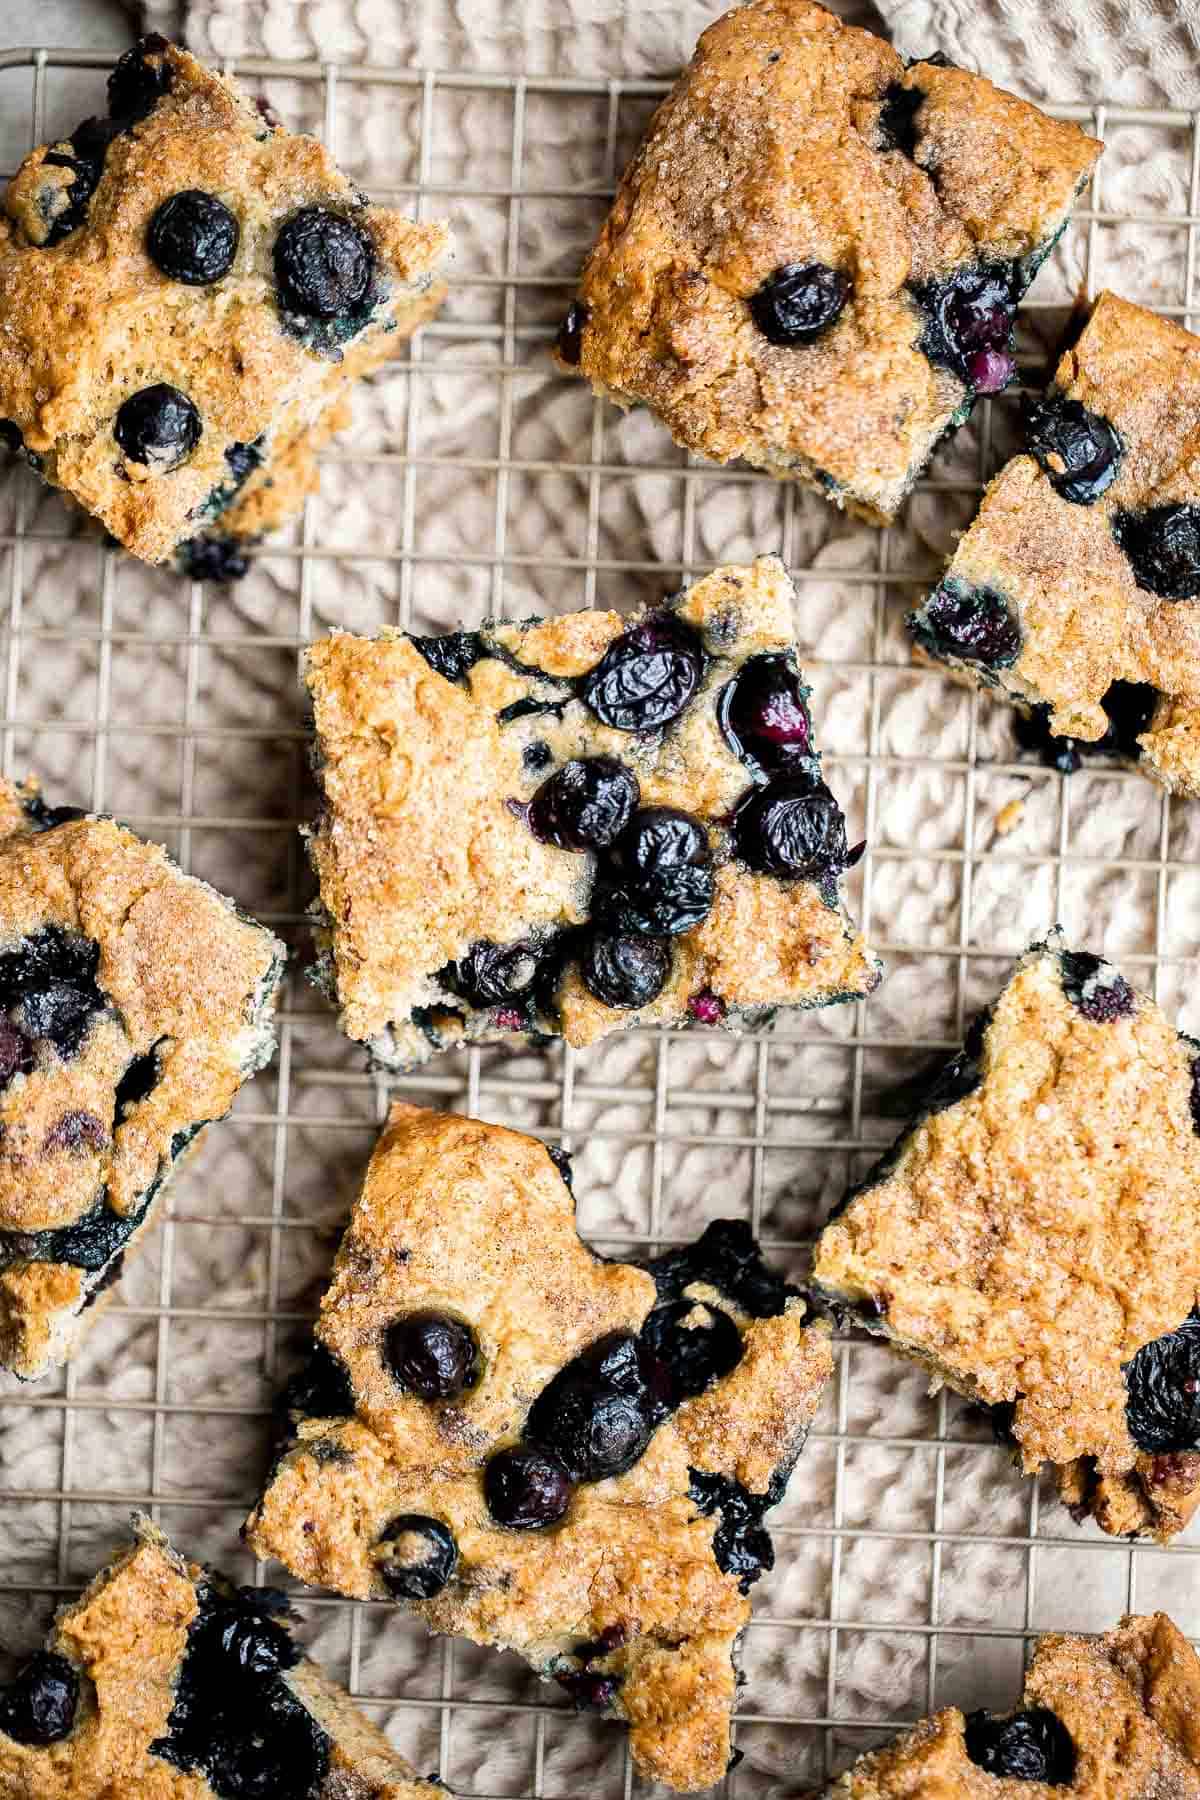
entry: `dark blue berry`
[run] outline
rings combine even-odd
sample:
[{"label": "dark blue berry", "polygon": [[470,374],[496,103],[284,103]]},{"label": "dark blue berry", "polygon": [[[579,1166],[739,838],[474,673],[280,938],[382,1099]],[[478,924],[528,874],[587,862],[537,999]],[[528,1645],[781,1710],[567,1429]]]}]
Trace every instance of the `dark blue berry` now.
[{"label": "dark blue berry", "polygon": [[67,982],[53,981],[24,995],[15,1009],[15,1022],[30,1040],[49,1040],[63,1057],[73,1057],[80,1049],[95,1012],[93,995],[89,990]]},{"label": "dark blue berry", "polygon": [[620,935],[594,929],[585,936],[580,956],[581,977],[589,993],[606,1006],[621,1009],[635,1009],[648,1005],[662,992],[670,973],[672,958],[668,945],[657,939],[638,935]]},{"label": "dark blue berry", "polygon": [[379,1538],[373,1559],[386,1586],[394,1598],[413,1601],[429,1600],[445,1588],[454,1574],[458,1559],[458,1549],[453,1535],[442,1521],[424,1515],[405,1514],[391,1520]]},{"label": "dark blue berry", "polygon": [[1136,996],[1122,975],[1101,958],[1091,953],[1064,951],[1059,956],[1062,985],[1066,996],[1083,1016],[1093,1023],[1108,1023],[1131,1014],[1135,1008]]},{"label": "dark blue berry", "polygon": [[665,1404],[672,1410],[689,1398],[700,1394],[714,1381],[729,1373],[741,1359],[743,1346],[740,1332],[728,1314],[708,1304],[684,1299],[654,1308],[642,1326],[641,1339],[666,1372]]},{"label": "dark blue berry", "polygon": [[229,272],[236,255],[240,234],[238,219],[218,197],[195,188],[171,195],[154,212],[147,231],[147,250],[151,259],[165,275],[186,285],[211,285]]},{"label": "dark blue berry", "polygon": [[23,435],[19,427],[12,421],[8,419],[0,419],[0,441],[13,453],[19,452],[23,447]]},{"label": "dark blue berry", "polygon": [[542,739],[535,739],[526,744],[522,751],[522,761],[525,768],[532,773],[540,772],[549,766],[553,760],[553,753],[548,743]]},{"label": "dark blue berry", "polygon": [[1020,628],[1003,595],[993,589],[969,584],[956,578],[947,578],[933,591],[923,605],[910,616],[907,627],[919,646],[934,657],[976,663],[989,670],[1011,666],[1020,654],[1022,639]]},{"label": "dark blue berry", "polygon": [[1111,524],[1114,537],[1131,564],[1138,586],[1171,601],[1200,597],[1200,505],[1178,504],[1155,506],[1139,513],[1120,511],[1113,514]]},{"label": "dark blue berry", "polygon": [[374,268],[373,242],[363,229],[340,214],[320,206],[309,206],[296,213],[281,228],[274,247],[274,270],[281,303],[286,311],[327,320],[354,311],[366,299]]},{"label": "dark blue berry", "polygon": [[878,117],[879,149],[884,152],[898,151],[910,159],[914,159],[918,135],[916,117],[926,97],[924,91],[916,87],[907,87],[895,80],[885,89]]},{"label": "dark blue berry", "polygon": [[28,1073],[33,1065],[33,1047],[31,1041],[21,1030],[6,1019],[0,1018],[0,1087],[4,1087],[19,1073]]},{"label": "dark blue berry", "polygon": [[526,1438],[554,1454],[574,1481],[599,1481],[626,1471],[640,1458],[652,1434],[656,1412],[644,1376],[637,1339],[627,1333],[612,1333],[594,1344],[559,1372],[539,1395],[530,1412],[526,1427]]},{"label": "dark blue berry", "polygon": [[811,343],[832,326],[844,309],[851,292],[851,280],[843,273],[820,263],[794,264],[780,266],[749,299],[749,306],[755,325],[771,344],[784,347]]},{"label": "dark blue berry", "polygon": [[545,948],[524,940],[508,945],[500,945],[487,940],[478,940],[459,961],[441,970],[438,977],[442,984],[474,1006],[520,1006],[530,998],[546,952]]},{"label": "dark blue berry", "polygon": [[1076,1756],[1074,1742],[1060,1719],[1051,1711],[1041,1707],[1021,1710],[1007,1717],[996,1717],[980,1710],[967,1715],[964,1728],[964,1746],[971,1761],[993,1777],[1033,1781],[1050,1785],[1069,1785],[1074,1779]]},{"label": "dark blue berry", "polygon": [[639,786],[636,776],[623,764],[609,755],[569,761],[538,787],[530,802],[528,816],[530,827],[540,840],[571,851],[580,852],[605,848],[613,843],[627,827],[639,799]]},{"label": "dark blue berry", "polygon": [[757,1318],[779,1316],[800,1290],[784,1281],[765,1263],[748,1222],[721,1218],[710,1223],[695,1243],[665,1253],[648,1264],[661,1301],[678,1300],[686,1287],[695,1282],[704,1282],[730,1297],[742,1310]]},{"label": "dark blue berry", "polygon": [[473,1332],[464,1322],[429,1310],[409,1314],[388,1327],[385,1342],[385,1361],[399,1387],[430,1403],[457,1398],[477,1381],[479,1373],[479,1349]]},{"label": "dark blue berry", "polygon": [[1110,685],[1101,702],[1109,721],[1104,736],[1094,741],[1054,735],[1049,728],[1050,707],[1036,706],[1027,714],[1013,713],[1013,732],[1020,748],[1037,754],[1042,762],[1066,775],[1076,774],[1086,757],[1101,756],[1136,761],[1142,754],[1138,738],[1149,726],[1157,709],[1159,693],[1151,684],[1116,681]]},{"label": "dark blue berry", "polygon": [[1055,491],[1069,503],[1089,505],[1102,495],[1117,476],[1123,453],[1123,444],[1114,426],[1103,416],[1089,411],[1079,402],[1053,390],[1043,398],[1025,403],[1023,414],[1026,448],[1046,473]]},{"label": "dark blue berry", "polygon": [[789,656],[781,654],[767,654],[748,659],[731,682],[722,689],[717,706],[718,721],[733,753],[758,771],[770,775],[809,766],[812,756],[811,722],[806,704],[807,693]]},{"label": "dark blue berry", "polygon": [[276,1400],[274,1410],[274,1441],[277,1450],[281,1450],[294,1438],[296,1421],[309,1418],[351,1418],[355,1412],[353,1389],[345,1366],[338,1357],[318,1341],[314,1340],[307,1361],[290,1379]]},{"label": "dark blue berry", "polygon": [[107,88],[109,112],[113,119],[127,125],[146,116],[171,87],[172,71],[164,56],[170,47],[167,40],[157,33],[145,34],[130,50],[123,54],[108,77]]},{"label": "dark blue berry", "polygon": [[708,833],[701,822],[677,808],[655,807],[638,810],[598,879],[592,902],[593,915],[619,935],[642,934],[654,937],[677,935],[699,926],[711,911],[715,890]]},{"label": "dark blue berry", "polygon": [[157,1044],[147,1052],[132,1059],[120,1079],[116,1088],[114,1104],[114,1120],[119,1124],[130,1110],[153,1091],[160,1079],[161,1071]]},{"label": "dark blue berry", "polygon": [[122,403],[114,424],[114,434],[121,449],[131,460],[159,473],[165,473],[180,465],[194,450],[202,434],[200,416],[193,402],[178,389],[166,383],[157,383],[133,394]]},{"label": "dark blue berry", "polygon": [[1193,1312],[1174,1330],[1142,1346],[1122,1369],[1127,1389],[1126,1418],[1130,1435],[1139,1449],[1153,1454],[1200,1448],[1200,1314]]},{"label": "dark blue berry", "polygon": [[571,366],[578,366],[581,360],[583,332],[590,316],[590,311],[584,302],[574,301],[570,305],[559,329],[556,341],[557,352],[563,362]]},{"label": "dark blue berry", "polygon": [[689,1468],[689,1496],[703,1517],[719,1512],[720,1520],[713,1538],[713,1558],[721,1570],[735,1577],[742,1593],[774,1566],[774,1550],[770,1536],[762,1522],[765,1512],[781,1499],[786,1477],[773,1481],[765,1494],[755,1494],[738,1482],[723,1475]]},{"label": "dark blue berry", "polygon": [[[51,150],[44,156],[44,166],[68,168],[73,174],[65,207],[46,216],[46,230],[41,247],[53,247],[84,222],[90,200],[100,180],[109,143],[124,129],[120,123],[92,117],[76,128],[69,141],[69,150]],[[59,197],[48,193],[47,202],[51,207],[59,203]]]},{"label": "dark blue berry", "polygon": [[103,1150],[109,1143],[109,1133],[103,1121],[95,1114],[85,1109],[75,1109],[61,1115],[45,1136],[43,1148],[46,1152],[61,1151],[72,1153]]},{"label": "dark blue berry", "polygon": [[538,1449],[524,1446],[500,1450],[487,1463],[483,1476],[485,1500],[493,1519],[507,1528],[519,1530],[542,1529],[555,1523],[565,1515],[570,1503],[573,1488],[566,1471],[557,1458]]},{"label": "dark blue berry", "polygon": [[1011,344],[1019,282],[1014,264],[991,263],[960,267],[944,278],[918,286],[913,293],[927,321],[919,345],[931,362],[948,368],[977,392],[994,392],[1006,385],[1016,370]]},{"label": "dark blue berry", "polygon": [[79,1697],[79,1677],[72,1664],[59,1654],[40,1650],[26,1661],[11,1684],[0,1692],[0,1731],[22,1745],[44,1747],[64,1739],[73,1729]]},{"label": "dark blue berry", "polygon": [[824,782],[811,778],[785,778],[751,790],[735,812],[732,829],[735,852],[741,861],[757,872],[785,878],[819,880],[840,874],[848,860],[844,818],[836,801]]},{"label": "dark blue berry", "polygon": [[573,1192],[573,1168],[571,1155],[559,1146],[546,1146],[549,1156],[566,1187]]},{"label": "dark blue berry", "polygon": [[555,1674],[555,1679],[572,1699],[578,1711],[604,1712],[610,1709],[615,1703],[620,1683],[618,1677],[584,1669],[580,1671],[566,1671]]},{"label": "dark blue berry", "polygon": [[618,730],[638,733],[661,730],[680,716],[694,698],[704,671],[704,653],[695,631],[668,613],[656,613],[631,628],[611,643],[600,663],[581,681],[580,695],[601,723]]},{"label": "dark blue berry", "polygon": [[436,636],[422,636],[410,634],[408,640],[436,673],[451,681],[462,681],[473,665],[485,655],[483,640],[478,633],[460,632]]}]

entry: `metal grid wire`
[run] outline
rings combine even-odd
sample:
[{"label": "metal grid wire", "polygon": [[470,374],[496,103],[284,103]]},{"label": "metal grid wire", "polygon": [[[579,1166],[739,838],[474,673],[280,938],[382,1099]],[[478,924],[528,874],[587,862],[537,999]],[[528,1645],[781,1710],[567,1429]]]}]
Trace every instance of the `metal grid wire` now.
[{"label": "metal grid wire", "polygon": [[[582,1228],[605,1248],[642,1252],[689,1234],[713,1209],[743,1212],[773,1255],[802,1262],[826,1206],[894,1130],[888,1088],[960,1041],[965,1018],[995,987],[1025,935],[994,897],[1042,881],[1043,914],[1109,942],[1114,881],[1140,923],[1120,930],[1120,958],[1170,1007],[1185,1001],[1194,948],[1170,928],[1196,854],[1186,809],[1135,776],[1101,767],[1073,780],[1015,757],[1005,715],[974,694],[955,694],[954,728],[896,743],[888,721],[918,695],[945,696],[938,674],[910,669],[896,620],[937,566],[928,537],[861,528],[764,475],[717,469],[675,452],[654,425],[614,438],[616,415],[553,372],[544,352],[578,266],[578,253],[545,267],[527,227],[545,209],[581,249],[664,82],[600,82],[251,61],[229,70],[255,89],[283,83],[285,116],[299,112],[339,151],[343,107],[395,109],[409,157],[393,186],[372,187],[423,216],[477,209],[488,254],[460,253],[451,305],[374,389],[405,393],[398,420],[365,447],[352,431],[325,458],[332,505],[311,499],[296,532],[262,548],[243,598],[142,570],[80,532],[22,469],[2,489],[3,764],[165,839],[184,866],[219,881],[299,946],[309,889],[295,829],[306,808],[305,730],[291,684],[299,647],[330,622],[451,629],[465,616],[562,606],[629,603],[714,565],[703,530],[716,491],[736,509],[739,491],[776,509],[774,537],[800,587],[799,637],[810,647],[809,608],[861,623],[849,649],[805,654],[826,741],[851,698],[858,724],[827,758],[868,847],[854,895],[858,915],[894,974],[879,998],[741,1042],[643,1031],[586,1055],[476,1050],[389,1084],[363,1073],[319,1001],[293,978],[282,1013],[279,1059],[178,1177],[160,1224],[85,1348],[60,1381],[5,1394],[0,1438],[0,1635],[25,1642],[109,1548],[131,1506],[159,1517],[184,1549],[262,1579],[237,1547],[237,1527],[254,1495],[271,1393],[313,1309],[339,1221],[395,1092],[517,1125],[577,1153]],[[745,1759],[720,1790],[738,1798],[790,1796],[937,1703],[1010,1704],[1038,1628],[1104,1628],[1124,1609],[1172,1598],[1172,1610],[1194,1632],[1200,1610],[1171,1589],[1166,1556],[1075,1529],[1036,1483],[1019,1481],[969,1410],[945,1394],[928,1401],[914,1372],[874,1342],[850,1337],[775,1532],[778,1566],[757,1592],[736,1734]],[[507,1799],[638,1792],[621,1733],[572,1716],[510,1660],[478,1654],[378,1608],[313,1596],[301,1600],[313,1648],[423,1770],[436,1770],[456,1792]],[[1143,205],[1105,204],[1099,179],[1024,315],[1061,311],[1073,270],[1092,294],[1130,228],[1169,239],[1147,295],[1129,293],[1190,324],[1200,223],[1200,116],[1096,106],[1052,110],[1103,135],[1139,132],[1176,174]],[[938,458],[910,507],[963,524],[1002,447],[1012,397],[980,405],[975,426]],[[0,54],[0,117],[29,108],[30,142],[63,125],[50,86],[109,59],[47,50]],[[624,555],[607,507],[629,485],[660,478],[672,494],[679,536],[664,552],[644,531]],[[487,497],[488,529],[470,542],[428,544],[422,530],[443,480],[468,475]],[[441,381],[453,395],[487,394],[490,442],[441,450],[429,398]],[[888,834],[892,797],[923,783],[935,815],[952,800],[958,824],[913,840]],[[523,539],[515,525],[534,504],[583,506],[575,544]],[[351,486],[380,494],[387,525],[347,542],[337,512]],[[575,408],[562,450],[529,450],[528,419],[564,403]],[[1005,850],[994,817],[1015,797],[1033,819],[1033,841]],[[565,180],[536,151],[547,137],[591,145],[589,171],[564,156]],[[470,149],[475,122],[504,120],[504,147],[487,162]],[[1116,844],[1091,828],[1120,801],[1134,823]],[[1187,1588],[1200,1541],[1172,1549],[1176,1589]],[[936,969],[945,995],[940,1013],[916,1003]]]}]

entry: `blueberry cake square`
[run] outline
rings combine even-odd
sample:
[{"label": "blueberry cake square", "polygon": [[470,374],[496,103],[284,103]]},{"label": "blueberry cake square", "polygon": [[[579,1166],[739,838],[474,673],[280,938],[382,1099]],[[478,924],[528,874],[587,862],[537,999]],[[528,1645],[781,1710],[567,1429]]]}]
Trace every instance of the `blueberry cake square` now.
[{"label": "blueberry cake square", "polygon": [[144,842],[110,818],[48,807],[32,785],[19,790],[0,782],[0,1367],[29,1379],[66,1360],[144,1229],[173,1165],[208,1122],[227,1113],[244,1081],[271,1059],[275,1045],[272,1016],[286,951],[276,939],[203,882],[184,874],[158,845]]},{"label": "blueberry cake square", "polygon": [[920,654],[940,661],[1024,710],[1049,737],[1132,762],[1170,789],[1200,795],[1200,338],[1156,314],[1107,292],[1099,297],[1079,335],[1063,352],[1049,389],[1024,410],[1025,447],[993,479],[940,584],[910,616],[909,627]]},{"label": "blueberry cake square", "polygon": [[989,1800],[1000,1793],[1051,1797],[1068,1791],[1077,1800],[1193,1800],[1200,1796],[1200,1661],[1187,1639],[1164,1613],[1125,1617],[1116,1629],[1096,1639],[1058,1633],[1041,1638],[1034,1649],[1019,1709],[1005,1715],[947,1709],[921,1721],[889,1745],[866,1754],[825,1791],[824,1800],[951,1800]]},{"label": "blueberry cake square", "polygon": [[1200,1047],[1182,1034],[1107,961],[1068,946],[1057,932],[1027,952],[997,999],[971,1026],[964,1048],[931,1083],[919,1115],[831,1218],[818,1243],[813,1274],[817,1288],[863,1325],[924,1365],[935,1380],[992,1409],[996,1432],[1027,1474],[1051,1464],[1065,1503],[1109,1533],[1167,1541],[1186,1525],[1200,1500]]},{"label": "blueberry cake square", "polygon": [[746,1592],[774,1558],[763,1515],[781,1499],[832,1365],[828,1325],[811,1321],[803,1298],[763,1262],[747,1226],[730,1220],[710,1225],[696,1243],[641,1265],[598,1257],[577,1237],[567,1159],[533,1139],[492,1125],[397,1104],[368,1170],[319,1312],[313,1358],[283,1396],[281,1451],[245,1533],[256,1554],[278,1558],[299,1579],[359,1598],[392,1596],[438,1630],[516,1652],[584,1707],[628,1722],[634,1761],[645,1776],[686,1792],[711,1786],[728,1767],[737,1641],[751,1614]]},{"label": "blueberry cake square", "polygon": [[134,1542],[102,1569],[79,1599],[60,1608],[44,1649],[32,1655],[0,1694],[0,1793],[14,1800],[269,1800],[432,1800],[445,1789],[417,1778],[384,1737],[296,1643],[286,1596],[273,1589],[235,1586],[213,1569],[186,1562],[147,1519],[134,1517]]},{"label": "blueberry cake square", "polygon": [[448,242],[444,225],[413,223],[394,210],[370,205],[315,139],[288,133],[236,87],[163,38],[150,35],[123,56],[108,80],[109,116],[85,120],[67,140],[33,150],[10,183],[0,219],[0,418],[5,436],[50,483],[67,491],[128,549],[151,563],[174,558],[191,574],[225,579],[245,569],[238,546],[294,514],[317,480],[315,450],[348,419],[345,397],[351,383],[392,357],[443,297],[437,273]]},{"label": "blueberry cake square", "polygon": [[433,638],[336,634],[309,647],[306,661],[323,808],[309,843],[320,886],[317,978],[338,1001],[343,1029],[388,1070],[405,1070],[461,1042],[559,1035],[581,1047],[627,1025],[699,1022],[735,1028],[760,1022],[777,1006],[815,1006],[872,992],[880,970],[840,901],[839,878],[853,860],[841,811],[822,777],[792,635],[792,587],[778,559],[763,556],[753,566],[725,567],[630,621],[614,612],[587,611]]},{"label": "blueberry cake square", "polygon": [[909,65],[883,40],[847,25],[810,0],[752,0],[721,17],[701,36],[693,61],[658,111],[624,178],[558,336],[557,359],[619,405],[646,404],[680,443],[718,463],[736,459],[805,484],[872,522],[888,523],[943,435],[967,418],[977,396],[1001,389],[1013,376],[1012,331],[1017,304],[1063,228],[1100,152],[1097,140],[938,57]]}]

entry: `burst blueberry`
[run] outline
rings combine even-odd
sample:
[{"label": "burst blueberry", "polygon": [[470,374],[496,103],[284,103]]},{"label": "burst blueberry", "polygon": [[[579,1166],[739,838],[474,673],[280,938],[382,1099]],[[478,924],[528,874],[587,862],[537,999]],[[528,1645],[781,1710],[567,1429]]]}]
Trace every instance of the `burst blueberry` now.
[{"label": "burst blueberry", "polygon": [[1074,504],[1090,505],[1104,493],[1117,476],[1124,448],[1116,429],[1107,419],[1055,390],[1025,406],[1023,419],[1026,448],[1045,471],[1054,489],[1062,498]]},{"label": "burst blueberry", "polygon": [[846,865],[847,851],[844,817],[826,783],[814,778],[786,778],[752,790],[735,811],[732,830],[734,847],[739,859],[756,872],[791,879],[819,879],[840,874]]},{"label": "burst blueberry", "polygon": [[918,644],[932,656],[976,663],[989,670],[1011,666],[1020,654],[1022,639],[1020,628],[1004,596],[993,589],[947,578],[931,593],[926,602],[911,615],[907,627]]},{"label": "burst blueberry", "polygon": [[995,392],[1006,385],[1016,369],[1010,346],[1018,281],[1014,266],[1005,262],[959,267],[947,277],[921,285],[913,291],[927,321],[919,344],[932,362],[951,369],[965,383],[981,393]]},{"label": "burst blueberry", "polygon": [[526,1426],[526,1438],[553,1453],[574,1481],[604,1480],[628,1470],[639,1459],[653,1431],[654,1411],[640,1360],[638,1342],[631,1334],[618,1332],[607,1335],[571,1361],[544,1388],[531,1409]]},{"label": "burst blueberry", "polygon": [[807,693],[790,658],[780,653],[751,657],[723,690],[718,700],[717,715],[724,735],[735,755],[766,774],[778,773],[804,765],[812,756],[811,722],[806,704]]},{"label": "burst blueberry", "polygon": [[662,991],[669,977],[672,959],[668,945],[653,937],[593,930],[585,937],[580,956],[580,974],[587,991],[605,1006],[625,1010],[637,1009],[650,1004]]},{"label": "burst blueberry", "polygon": [[309,317],[328,319],[350,313],[366,300],[374,268],[374,250],[370,237],[356,223],[329,209],[313,205],[296,212],[280,229],[274,246],[274,268],[280,300],[285,310]]},{"label": "burst blueberry", "polygon": [[970,1760],[992,1777],[1032,1781],[1050,1785],[1069,1785],[1074,1778],[1076,1754],[1072,1738],[1060,1719],[1051,1710],[1035,1706],[1001,1718],[979,1710],[966,1716],[963,1742]]},{"label": "burst blueberry", "polygon": [[418,1514],[404,1514],[392,1519],[383,1532],[373,1554],[373,1560],[389,1592],[398,1600],[428,1600],[443,1590],[452,1578],[458,1561],[458,1549],[453,1534],[441,1520]]},{"label": "burst blueberry", "polygon": [[1113,535],[1129,561],[1138,586],[1165,599],[1176,601],[1200,597],[1200,506],[1186,504],[1156,506],[1139,513],[1116,511],[1111,520]]},{"label": "burst blueberry", "polygon": [[678,718],[694,699],[704,671],[704,654],[696,633],[682,621],[665,612],[651,615],[614,640],[597,666],[581,681],[580,695],[601,723],[613,729],[634,733],[661,730]]},{"label": "burst blueberry", "polygon": [[[172,73],[166,54],[170,47],[168,41],[156,32],[145,35],[119,59],[108,78],[107,89],[109,112],[113,119],[127,126],[144,118],[170,89]],[[152,55],[160,60],[151,62]]]}]

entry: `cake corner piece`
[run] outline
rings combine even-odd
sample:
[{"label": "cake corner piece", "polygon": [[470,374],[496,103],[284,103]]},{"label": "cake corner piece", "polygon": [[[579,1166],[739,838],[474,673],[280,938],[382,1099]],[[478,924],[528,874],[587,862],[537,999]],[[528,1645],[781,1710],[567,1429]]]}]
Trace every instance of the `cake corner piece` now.
[{"label": "cake corner piece", "polygon": [[208,1122],[226,1114],[241,1087],[274,1053],[273,1009],[287,954],[282,944],[208,885],[179,869],[164,852],[105,815],[47,806],[36,783],[0,784],[0,1367],[29,1380],[68,1359],[81,1332],[111,1292],[125,1258],[141,1241],[172,1168]]},{"label": "cake corner piece", "polygon": [[0,416],[6,437],[50,484],[63,489],[132,553],[152,563],[170,560],[198,578],[229,579],[245,570],[244,545],[293,514],[317,482],[315,450],[345,422],[343,400],[355,379],[386,362],[439,303],[448,229],[369,204],[315,139],[288,133],[233,83],[153,33],[124,55],[108,79],[109,116],[85,120],[68,139],[32,151],[8,186],[0,222],[0,270],[6,340],[0,352]]},{"label": "cake corner piece", "polygon": [[1111,1795],[1162,1793],[1182,1797],[1200,1793],[1200,1739],[1195,1722],[1200,1703],[1200,1660],[1186,1637],[1165,1613],[1125,1616],[1115,1629],[1095,1638],[1066,1634],[1043,1635],[1034,1647],[1019,1706],[1008,1714],[947,1708],[923,1720],[890,1743],[866,1753],[824,1791],[824,1800],[902,1800],[917,1793],[985,1798],[999,1780],[1070,1792],[1081,1800],[1102,1800]]},{"label": "cake corner piece", "polygon": [[1190,421],[1200,403],[1200,339],[1176,322],[1104,291],[1062,353],[1048,388],[1025,412],[1023,444],[991,481],[940,582],[909,616],[909,630],[920,658],[941,663],[1027,714],[1034,748],[1068,754],[1067,768],[1092,755],[1136,767],[1172,792],[1200,795],[1200,521]]},{"label": "cake corner piece", "polygon": [[656,113],[587,263],[557,341],[557,364],[620,405],[646,404],[681,444],[720,463],[737,459],[802,483],[874,523],[888,523],[942,436],[968,416],[978,395],[999,391],[1014,375],[1012,328],[1017,304],[1062,230],[1102,146],[1079,129],[937,57],[909,65],[882,39],[846,24],[811,0],[751,0],[718,18],[702,35],[691,63]]},{"label": "cake corner piece", "polygon": [[340,1687],[330,1681],[294,1640],[287,1598],[275,1590],[235,1586],[216,1571],[184,1560],[148,1517],[133,1516],[133,1541],[102,1568],[79,1598],[60,1607],[44,1648],[29,1658],[0,1693],[0,1785],[8,1793],[67,1800],[69,1796],[189,1794],[200,1800],[251,1794],[287,1794],[295,1800],[432,1800],[446,1789],[419,1779]]},{"label": "cake corner piece", "polygon": [[719,1782],[729,1762],[736,1646],[750,1615],[747,1591],[774,1559],[764,1515],[780,1500],[833,1364],[827,1324],[810,1320],[804,1298],[763,1261],[748,1227],[733,1220],[713,1223],[696,1243],[641,1265],[598,1257],[577,1237],[568,1161],[524,1133],[398,1104],[374,1153],[322,1301],[312,1357],[283,1396],[279,1455],[244,1533],[255,1554],[280,1560],[301,1580],[359,1598],[388,1597],[414,1610],[432,1630],[514,1651],[586,1709],[625,1721],[638,1771],[682,1792]]},{"label": "cake corner piece", "polygon": [[721,568],[627,620],[614,612],[586,611],[429,637],[337,633],[310,646],[304,670],[313,707],[321,812],[308,840],[319,883],[317,977],[338,1003],[342,1027],[389,1070],[409,1069],[454,1044],[559,1037],[578,1047],[635,1024],[753,1026],[780,1006],[817,1006],[870,994],[882,973],[842,902],[841,879],[860,851],[848,845],[843,814],[823,777],[792,627],[793,586],[776,556]]},{"label": "cake corner piece", "polygon": [[1199,1047],[1103,958],[1068,946],[1058,932],[1028,950],[994,1004],[974,1022],[962,1051],[935,1077],[920,1114],[830,1219],[817,1245],[814,1288],[954,1389],[991,1410],[997,1430],[1027,1474],[1052,1465],[1065,1503],[1111,1534],[1167,1541],[1187,1524],[1200,1501],[1200,1232],[1193,1207],[1200,1167]]}]

